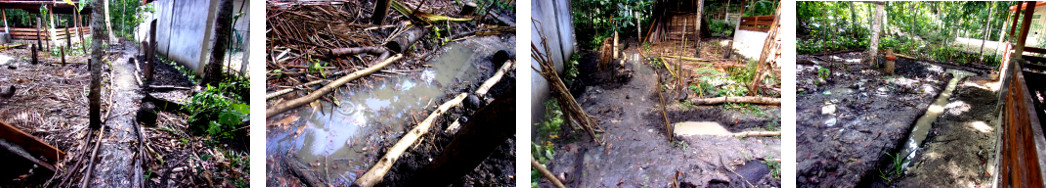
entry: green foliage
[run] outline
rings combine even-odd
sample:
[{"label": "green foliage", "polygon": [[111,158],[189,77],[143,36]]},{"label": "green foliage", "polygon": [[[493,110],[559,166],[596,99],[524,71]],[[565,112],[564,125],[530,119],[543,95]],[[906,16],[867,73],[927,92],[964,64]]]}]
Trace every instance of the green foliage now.
[{"label": "green foliage", "polygon": [[552,99],[545,102],[546,114],[547,121],[536,123],[538,130],[539,136],[548,136],[544,138],[549,138],[549,140],[556,139],[559,137],[559,131],[561,130],[561,126],[566,122],[563,116],[563,113],[556,100]]},{"label": "green foliage", "polygon": [[753,16],[773,15],[778,5],[778,1],[766,0],[757,1],[747,9],[745,11],[743,14],[744,17]]},{"label": "green foliage", "polygon": [[708,19],[708,25],[709,31],[713,34],[711,35],[720,36],[729,36],[733,34],[734,29],[735,25],[729,22],[717,19]]},{"label": "green foliage", "polygon": [[235,130],[239,128],[243,123],[249,121],[249,105],[239,100],[240,98],[237,94],[227,91],[236,90],[232,87],[243,86],[232,82],[221,82],[218,87],[208,85],[206,90],[196,94],[190,98],[187,104],[182,107],[184,111],[191,112],[187,122],[198,131],[216,138],[227,140],[235,137]]},{"label": "green foliage", "polygon": [[889,157],[891,161],[891,167],[884,171],[881,169],[879,169],[880,174],[880,178],[888,182],[890,182],[894,179],[892,178],[902,174],[903,169],[903,165],[909,161],[905,156],[895,155],[884,151],[882,152]]},{"label": "green foliage", "polygon": [[574,53],[571,57],[569,61],[565,64],[565,69],[564,73],[565,73],[563,80],[567,82],[572,82],[576,79],[579,74],[579,61],[581,57],[579,53]]},{"label": "green foliage", "polygon": [[822,79],[827,81],[829,76],[831,75],[831,70],[823,67],[819,69],[818,70],[818,76]]},{"label": "green foliage", "polygon": [[766,157],[764,158],[768,159],[766,160],[761,161],[766,165],[767,165],[770,170],[771,168],[771,175],[776,179],[780,179],[780,174],[781,168],[780,161],[769,160],[770,159],[772,159],[772,155],[768,153]]},{"label": "green foliage", "polygon": [[[645,26],[652,22],[654,0],[578,0],[569,2],[574,10],[587,10],[585,11],[572,11],[572,17],[574,21],[577,39],[579,45],[591,49],[598,49],[604,39],[612,36],[615,31],[619,31],[619,35],[628,36],[634,36],[637,29],[635,12],[639,14],[639,19]],[[552,23],[541,23],[547,25]]]}]

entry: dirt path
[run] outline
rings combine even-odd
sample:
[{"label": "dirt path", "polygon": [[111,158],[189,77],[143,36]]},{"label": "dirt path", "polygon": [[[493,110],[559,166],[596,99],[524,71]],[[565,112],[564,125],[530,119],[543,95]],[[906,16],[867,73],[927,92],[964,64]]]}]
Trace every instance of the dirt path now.
[{"label": "dirt path", "polygon": [[138,181],[134,180],[135,172],[140,170],[140,165],[135,163],[134,159],[138,140],[136,131],[137,127],[134,118],[134,113],[139,109],[139,102],[142,98],[141,89],[135,79],[135,65],[128,62],[129,58],[134,55],[137,49],[130,45],[124,45],[118,60],[112,60],[113,88],[107,88],[113,91],[111,113],[103,126],[107,126],[105,136],[99,150],[89,184],[95,187],[128,187],[137,186]]},{"label": "dirt path", "polygon": [[996,93],[990,90],[988,78],[982,77],[972,77],[961,83],[953,96],[949,99],[943,113],[938,120],[934,122],[925,142],[903,177],[897,180],[894,185],[901,187],[980,187],[990,185],[991,176],[989,167],[994,159],[996,142],[992,138],[995,134],[998,122],[996,106],[998,101]]},{"label": "dirt path", "polygon": [[[587,135],[556,141],[554,158],[548,165],[551,171],[558,174],[562,172],[566,185],[573,187],[667,187],[674,182],[687,186],[703,187],[716,185],[739,186],[745,183],[732,172],[747,173],[739,168],[745,164],[752,164],[750,169],[758,172],[746,178],[753,184],[767,187],[780,184],[769,177],[769,169],[757,160],[767,158],[780,159],[780,138],[738,138],[708,136],[676,137],[683,142],[670,143],[667,139],[662,116],[656,107],[658,96],[654,91],[656,84],[655,72],[643,61],[631,57],[628,65],[634,69],[631,80],[624,81],[624,86],[614,81],[590,82],[603,84],[588,87],[578,99],[584,109],[595,118],[606,132],[602,134],[607,143],[602,146],[593,143]],[[688,121],[717,121],[733,131],[761,126],[775,120],[728,111],[717,107],[699,107],[683,110],[674,105],[669,118],[671,122]],[[779,114],[778,109],[764,109],[766,114]],[[581,62],[582,69],[595,65],[590,62]],[[572,135],[584,135],[581,131]]]}]

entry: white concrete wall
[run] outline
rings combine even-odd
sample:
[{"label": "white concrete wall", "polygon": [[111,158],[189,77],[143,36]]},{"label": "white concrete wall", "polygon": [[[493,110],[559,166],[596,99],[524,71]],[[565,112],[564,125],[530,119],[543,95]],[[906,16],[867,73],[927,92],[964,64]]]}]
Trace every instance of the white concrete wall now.
[{"label": "white concrete wall", "polygon": [[[205,62],[200,62],[200,55],[207,56],[210,51],[210,45],[205,45],[209,48],[204,49],[203,38],[207,33],[211,33],[211,38],[205,41],[209,44],[215,42],[213,31],[207,31],[208,17],[211,2],[216,0],[158,0],[150,4],[155,5],[156,15],[149,15],[157,20],[157,53],[175,61],[193,70],[198,74],[202,73]],[[243,10],[244,14],[233,26],[235,30],[232,38],[233,42],[240,42],[243,49],[247,46],[249,26],[249,16],[248,11],[249,3],[245,0],[234,0],[233,13]],[[146,22],[139,26],[137,40],[144,40],[148,33],[150,23]],[[242,7],[246,3],[248,7]],[[234,59],[234,63],[240,60]],[[237,41],[237,37],[242,40]]]},{"label": "white concrete wall", "polygon": [[733,49],[738,51],[740,55],[746,58],[753,59],[758,59],[762,50],[765,41],[768,34],[767,32],[763,32],[746,30],[737,30],[734,36],[734,40]]}]

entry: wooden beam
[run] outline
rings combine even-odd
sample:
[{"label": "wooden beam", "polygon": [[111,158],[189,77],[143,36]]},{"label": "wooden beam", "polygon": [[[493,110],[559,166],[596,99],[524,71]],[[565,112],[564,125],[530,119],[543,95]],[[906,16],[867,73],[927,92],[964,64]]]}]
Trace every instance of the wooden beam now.
[{"label": "wooden beam", "polygon": [[1024,16],[1021,29],[1021,34],[1018,40],[1017,46],[1015,46],[1015,52],[1018,56],[1022,54],[1025,47],[1024,47],[1026,43],[1028,34],[1030,29],[1032,18],[1033,13],[1034,15],[1034,8],[1036,4],[1036,1],[1029,1],[1026,7],[1024,12]]}]

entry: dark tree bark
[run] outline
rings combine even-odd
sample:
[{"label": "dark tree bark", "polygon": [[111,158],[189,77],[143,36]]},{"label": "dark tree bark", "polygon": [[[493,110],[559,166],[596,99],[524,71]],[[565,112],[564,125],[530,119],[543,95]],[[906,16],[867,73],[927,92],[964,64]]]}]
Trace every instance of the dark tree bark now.
[{"label": "dark tree bark", "polygon": [[233,4],[232,0],[220,0],[216,20],[216,26],[214,31],[216,40],[215,41],[211,53],[211,57],[205,70],[205,75],[202,84],[206,84],[217,85],[222,79],[222,67],[225,56],[225,52],[229,45],[230,35],[232,28],[232,22]]},{"label": "dark tree bark", "polygon": [[[92,43],[91,48],[91,57],[89,61],[89,68],[91,76],[89,99],[89,111],[90,127],[93,129],[97,129],[101,127],[100,99],[101,95],[101,83],[102,75],[101,71],[103,62],[102,59],[104,52],[102,48],[106,38],[107,32],[105,29],[105,18],[104,11],[94,10],[91,14]],[[97,0],[93,2],[93,7],[103,7],[106,1],[102,0]]]},{"label": "dark tree bark", "polygon": [[383,22],[385,18],[389,8],[391,1],[392,0],[378,0],[378,1],[375,7],[374,12],[371,18],[372,24],[376,25],[380,25],[384,23]]}]

